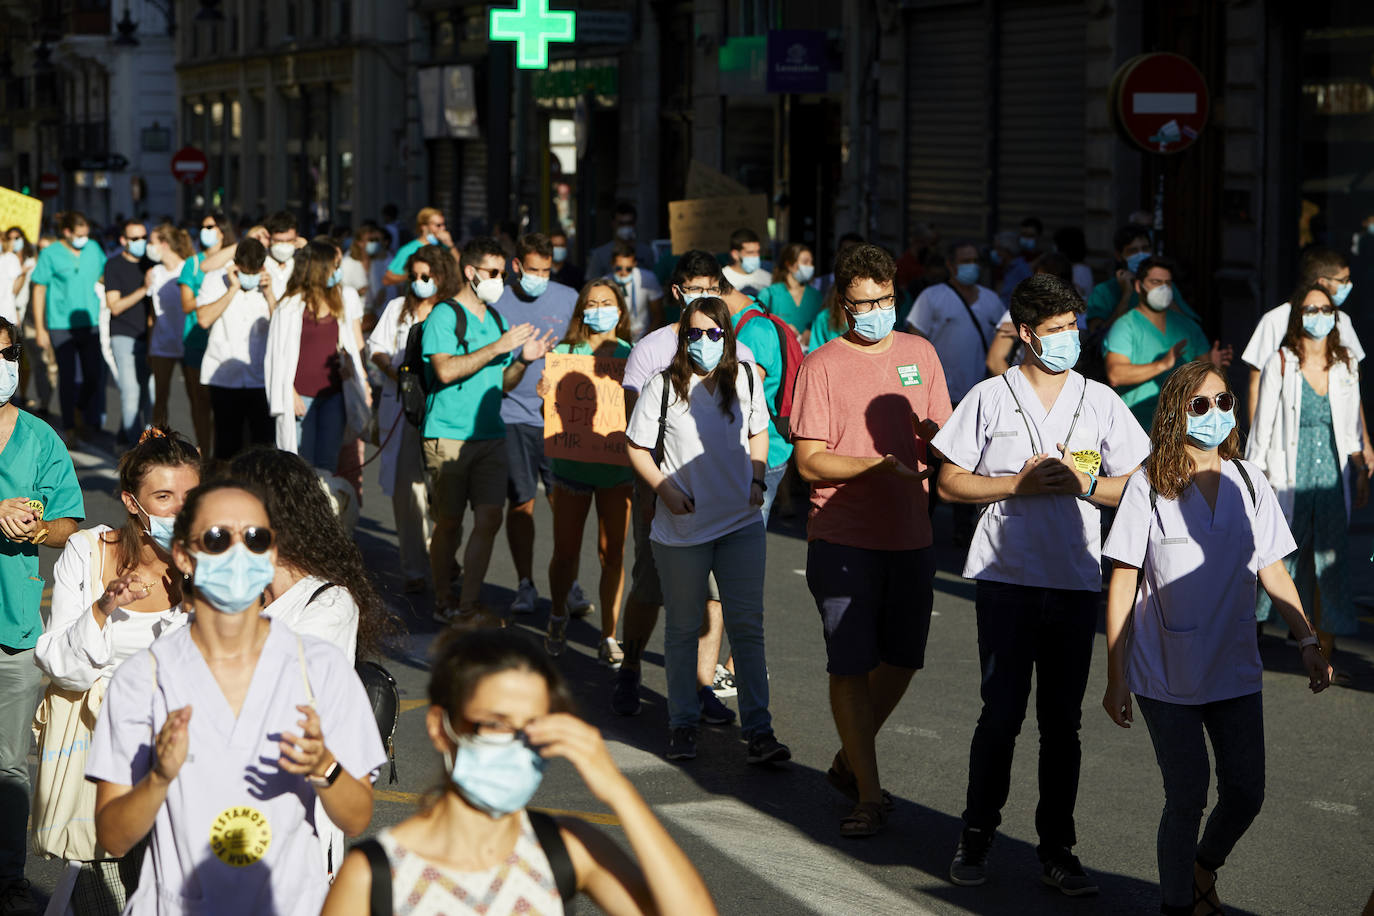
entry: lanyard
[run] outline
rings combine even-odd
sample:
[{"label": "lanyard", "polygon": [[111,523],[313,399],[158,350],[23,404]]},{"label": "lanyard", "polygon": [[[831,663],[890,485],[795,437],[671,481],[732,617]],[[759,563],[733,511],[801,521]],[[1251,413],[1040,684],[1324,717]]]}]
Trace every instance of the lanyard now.
[{"label": "lanyard", "polygon": [[[1016,404],[1016,412],[1020,415],[1026,427],[1034,454],[1046,453],[1042,450],[1043,443],[1038,441],[1037,437],[1006,373],[1001,376]],[[1068,431],[1063,443],[1066,451],[1072,446],[1070,441],[1080,416],[1086,392],[1086,380]]]}]

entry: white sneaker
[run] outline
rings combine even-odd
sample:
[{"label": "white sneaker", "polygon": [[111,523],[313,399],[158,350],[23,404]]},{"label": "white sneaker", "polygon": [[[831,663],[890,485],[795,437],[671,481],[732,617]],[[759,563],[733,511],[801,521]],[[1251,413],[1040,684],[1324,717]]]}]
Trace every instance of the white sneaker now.
[{"label": "white sneaker", "polygon": [[722,665],[718,663],[716,667],[712,688],[716,697],[721,699],[737,696],[737,689],[734,674]]},{"label": "white sneaker", "polygon": [[529,614],[533,612],[538,599],[537,590],[532,581],[528,579],[522,579],[517,588],[516,595],[510,606],[511,614]]},{"label": "white sneaker", "polygon": [[594,604],[584,593],[579,583],[575,581],[572,585],[567,596],[566,605],[569,613],[574,617],[584,617],[591,613],[594,608]]}]

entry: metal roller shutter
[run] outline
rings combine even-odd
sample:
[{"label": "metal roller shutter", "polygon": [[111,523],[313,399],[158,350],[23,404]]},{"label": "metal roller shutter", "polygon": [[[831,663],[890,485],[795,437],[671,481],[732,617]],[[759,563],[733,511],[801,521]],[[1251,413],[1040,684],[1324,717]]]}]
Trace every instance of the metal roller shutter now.
[{"label": "metal roller shutter", "polygon": [[430,176],[428,201],[424,206],[437,206],[447,214],[452,214],[457,180],[457,142],[450,139],[429,140],[427,144]]},{"label": "metal roller shutter", "polygon": [[491,229],[488,217],[487,182],[488,160],[486,140],[470,139],[461,142],[461,158],[459,196],[456,209],[452,211],[458,214],[458,223],[463,229],[463,237],[469,237],[479,234],[488,234]]}]

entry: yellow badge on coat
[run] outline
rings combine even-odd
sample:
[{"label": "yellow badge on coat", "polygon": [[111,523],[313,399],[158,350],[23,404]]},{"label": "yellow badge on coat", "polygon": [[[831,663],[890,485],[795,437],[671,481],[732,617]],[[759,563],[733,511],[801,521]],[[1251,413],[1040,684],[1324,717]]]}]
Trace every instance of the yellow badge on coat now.
[{"label": "yellow badge on coat", "polygon": [[1090,449],[1084,449],[1070,453],[1078,470],[1084,473],[1097,475],[1101,466],[1101,457],[1100,452]]},{"label": "yellow badge on coat", "polygon": [[210,846],[215,855],[228,866],[245,867],[255,864],[263,858],[269,849],[272,839],[270,826],[264,814],[255,808],[244,806],[236,806],[224,810],[215,819],[210,830]]}]

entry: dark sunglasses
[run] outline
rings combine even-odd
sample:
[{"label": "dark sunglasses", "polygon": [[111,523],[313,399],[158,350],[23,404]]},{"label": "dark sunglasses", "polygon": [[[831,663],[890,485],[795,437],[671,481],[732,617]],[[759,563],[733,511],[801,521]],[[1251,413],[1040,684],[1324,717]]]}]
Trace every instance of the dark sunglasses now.
[{"label": "dark sunglasses", "polygon": [[1334,306],[1329,305],[1325,306],[1304,306],[1302,310],[1302,314],[1307,315],[1315,315],[1319,314],[1326,315],[1330,315],[1335,314],[1336,310]]},{"label": "dark sunglasses", "polygon": [[427,280],[431,278],[432,274],[421,274],[411,273],[409,277],[411,281]]},{"label": "dark sunglasses", "polygon": [[7,361],[16,362],[20,359],[21,351],[20,345],[16,344],[5,348],[0,349],[0,358]]},{"label": "dark sunglasses", "polygon": [[686,337],[689,342],[698,342],[704,334],[713,342],[718,342],[722,340],[725,333],[724,329],[717,327],[706,329],[694,327],[687,328]]},{"label": "dark sunglasses", "polygon": [[203,552],[212,555],[222,554],[231,547],[237,536],[248,550],[255,554],[262,554],[271,548],[274,542],[274,533],[270,528],[251,526],[238,531],[223,526],[213,526],[191,540],[192,546],[199,546]]},{"label": "dark sunglasses", "polygon": [[1228,392],[1221,392],[1212,399],[1205,396],[1195,396],[1188,401],[1186,406],[1189,414],[1196,417],[1204,416],[1210,411],[1213,404],[1221,411],[1228,412],[1234,408],[1235,402],[1235,396]]}]

